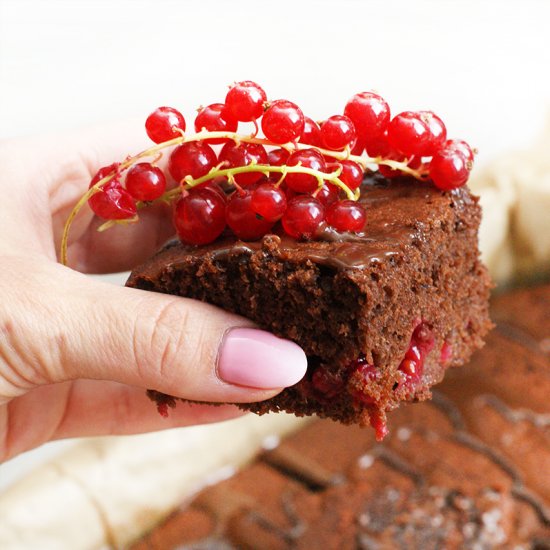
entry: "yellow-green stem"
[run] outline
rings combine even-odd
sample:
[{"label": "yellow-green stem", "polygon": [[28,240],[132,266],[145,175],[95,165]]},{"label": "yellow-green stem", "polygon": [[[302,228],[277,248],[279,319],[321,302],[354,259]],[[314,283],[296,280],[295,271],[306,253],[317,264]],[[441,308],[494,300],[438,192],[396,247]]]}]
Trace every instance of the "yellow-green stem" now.
[{"label": "yellow-green stem", "polygon": [[[79,199],[69,216],[63,230],[60,255],[61,263],[67,266],[67,252],[69,231],[76,216],[92,195],[116,176],[143,158],[160,155],[164,149],[193,141],[201,141],[211,139],[228,139],[237,143],[243,142],[283,148],[289,150],[315,148],[323,155],[338,160],[351,160],[361,165],[364,169],[369,165],[384,165],[419,179],[423,179],[424,175],[421,171],[412,169],[407,165],[407,161],[398,161],[374,157],[351,155],[349,149],[339,152],[299,143],[276,144],[264,138],[242,135],[235,132],[227,132],[223,131],[211,132],[203,130],[194,134],[180,136],[153,146],[133,156],[130,156],[118,165],[118,169],[95,184]],[[301,166],[248,165],[246,166],[212,171],[200,178],[187,180],[183,187],[187,189],[199,185],[216,177],[226,177],[230,179],[237,174],[256,171],[264,173],[281,173],[281,181],[287,173],[302,173],[311,175],[317,178],[320,188],[325,180],[342,189],[351,200],[357,200],[359,196],[358,189],[353,193],[339,178],[341,169],[331,174],[327,174]],[[159,200],[169,200],[181,193],[181,187],[165,193]],[[110,224],[104,224],[101,228],[106,229]],[[144,206],[139,202],[138,207]]]}]

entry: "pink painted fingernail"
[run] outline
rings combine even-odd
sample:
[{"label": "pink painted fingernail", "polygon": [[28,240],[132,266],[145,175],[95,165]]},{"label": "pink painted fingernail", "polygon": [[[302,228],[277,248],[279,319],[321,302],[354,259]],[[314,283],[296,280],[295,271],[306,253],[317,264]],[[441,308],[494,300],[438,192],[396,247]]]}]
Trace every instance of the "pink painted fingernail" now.
[{"label": "pink painted fingernail", "polygon": [[303,350],[296,344],[288,340],[279,338],[268,332],[262,330],[247,328],[235,328],[229,330],[225,335],[220,348],[218,359],[218,375],[223,381],[233,384],[265,389],[273,389],[291,386],[299,381],[305,374],[307,367],[307,359]]}]

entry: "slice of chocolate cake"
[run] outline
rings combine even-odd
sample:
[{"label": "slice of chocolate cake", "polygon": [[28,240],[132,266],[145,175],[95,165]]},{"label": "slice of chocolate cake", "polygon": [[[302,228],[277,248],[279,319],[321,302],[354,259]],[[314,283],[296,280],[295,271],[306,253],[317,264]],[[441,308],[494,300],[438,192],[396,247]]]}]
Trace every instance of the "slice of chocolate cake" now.
[{"label": "slice of chocolate cake", "polygon": [[[446,193],[429,184],[406,178],[388,180],[376,175],[363,183],[360,200],[367,212],[367,222],[361,234],[339,234],[325,227],[312,241],[297,241],[281,233],[265,235],[259,242],[243,242],[228,235],[207,246],[195,247],[173,242],[131,274],[127,286],[199,299],[250,318],[261,327],[298,343],[308,355],[308,373],[300,383],[261,403],[242,404],[242,408],[258,413],[283,410],[300,415],[316,414],[346,423],[372,424],[381,438],[385,433],[386,412],[397,407],[399,402],[428,399],[431,386],[441,381],[447,368],[462,365],[481,344],[490,326],[488,314],[489,277],[479,258],[477,235],[481,214],[477,201],[465,187]],[[153,391],[151,395],[161,403],[173,401]]]},{"label": "slice of chocolate cake", "polygon": [[487,345],[464,368],[451,371],[429,402],[394,412],[394,429],[384,443],[376,443],[370,431],[325,420],[314,422],[259,456],[258,460],[232,478],[203,490],[193,501],[174,512],[166,522],[136,544],[131,550],[188,548],[201,549],[380,549],[411,550],[460,549],[541,550],[550,548],[550,368],[550,348],[546,345],[550,336],[550,284],[534,290],[523,290],[496,299],[493,308],[498,327],[488,337]]}]

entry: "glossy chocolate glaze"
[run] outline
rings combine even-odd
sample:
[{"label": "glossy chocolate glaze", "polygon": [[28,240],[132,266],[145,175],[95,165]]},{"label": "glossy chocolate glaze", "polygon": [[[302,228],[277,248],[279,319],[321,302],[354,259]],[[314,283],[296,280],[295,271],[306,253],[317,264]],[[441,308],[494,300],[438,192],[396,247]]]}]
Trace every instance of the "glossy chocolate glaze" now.
[{"label": "glossy chocolate glaze", "polygon": [[[213,259],[222,261],[229,255],[253,254],[263,249],[269,251],[284,261],[297,262],[306,260],[336,269],[363,269],[373,264],[385,262],[402,253],[405,247],[413,246],[424,237],[428,224],[437,223],[438,213],[450,206],[458,211],[474,200],[467,189],[463,188],[449,193],[443,193],[429,183],[420,182],[411,178],[401,178],[391,181],[373,175],[363,183],[360,201],[365,207],[368,217],[362,233],[340,233],[325,225],[321,226],[314,239],[309,241],[297,241],[284,234],[278,223],[273,232],[254,242],[243,242],[227,233],[210,245],[195,247],[182,244],[177,241],[168,242],[164,252],[164,263],[176,265],[181,257],[188,255],[195,257],[210,255]],[[168,252],[167,248],[173,248],[173,253]]]}]

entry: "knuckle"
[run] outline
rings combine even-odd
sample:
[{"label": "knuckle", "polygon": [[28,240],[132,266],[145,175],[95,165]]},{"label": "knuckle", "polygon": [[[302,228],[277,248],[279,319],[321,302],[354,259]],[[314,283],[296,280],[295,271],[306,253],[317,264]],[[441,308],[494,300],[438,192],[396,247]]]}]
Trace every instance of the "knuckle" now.
[{"label": "knuckle", "polygon": [[189,318],[188,311],[175,300],[167,300],[160,304],[150,305],[152,300],[147,299],[137,316],[133,336],[134,361],[140,376],[144,381],[151,380],[152,375],[154,379],[163,378],[171,378],[173,368],[181,362],[181,355],[185,356],[188,349],[187,337]]},{"label": "knuckle", "polygon": [[12,398],[24,393],[33,387],[52,382],[51,375],[54,369],[50,366],[57,354],[54,345],[48,337],[49,333],[44,327],[43,323],[37,322],[38,318],[43,319],[41,311],[36,302],[32,302],[21,293],[18,286],[10,285],[17,275],[18,271],[29,270],[29,262],[15,257],[2,257],[6,278],[0,282],[0,295],[4,296],[0,307],[0,398]]}]

